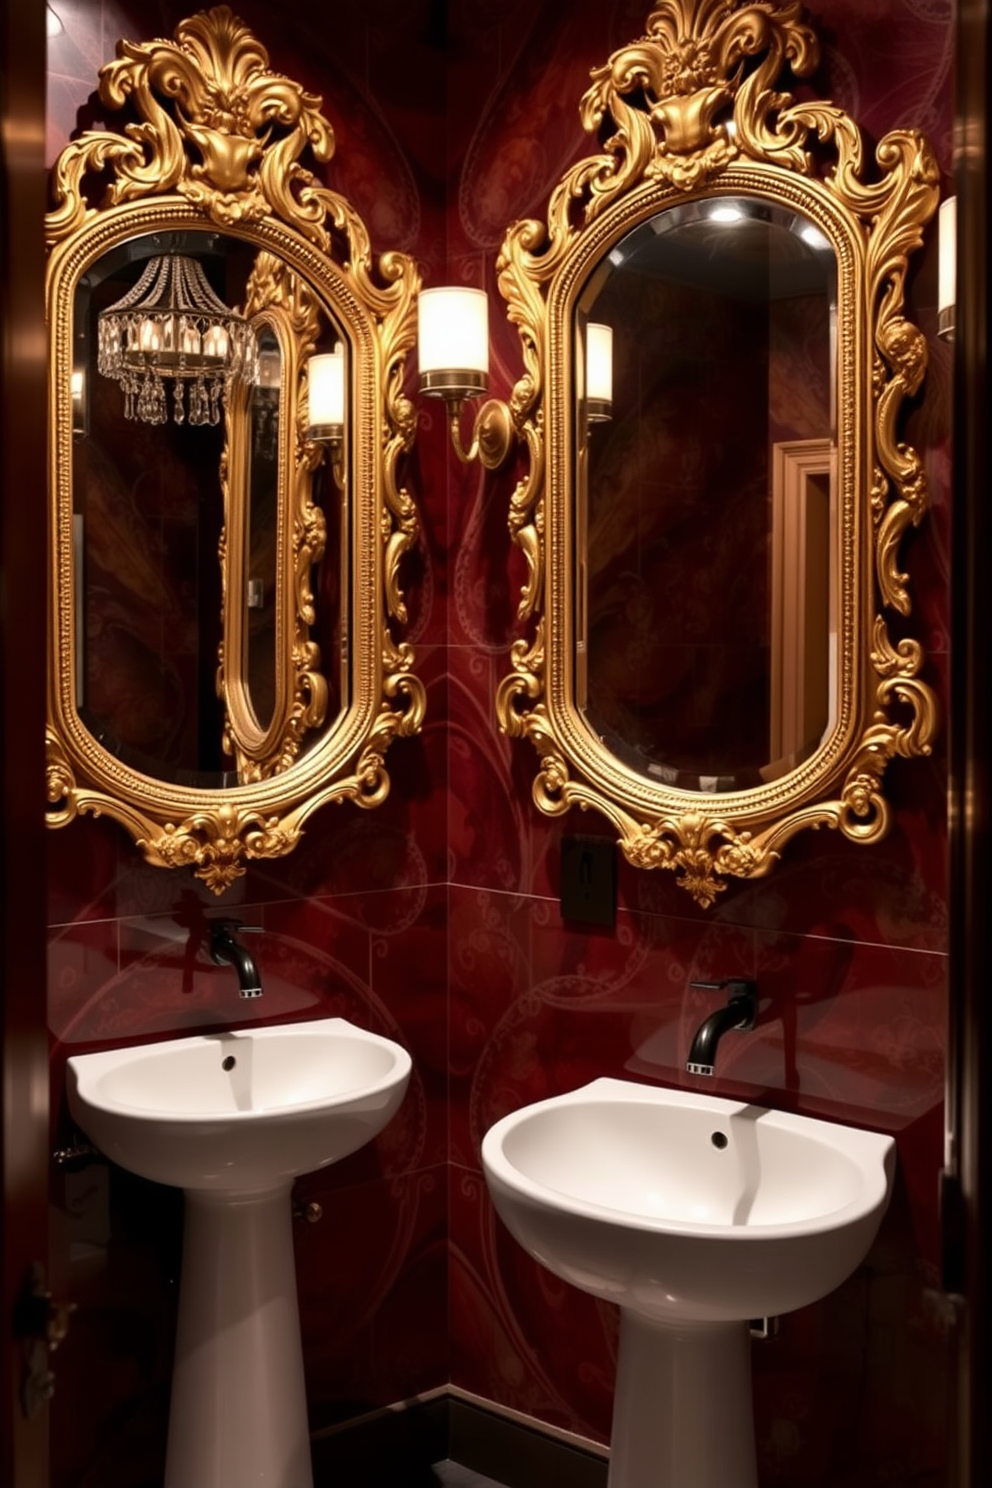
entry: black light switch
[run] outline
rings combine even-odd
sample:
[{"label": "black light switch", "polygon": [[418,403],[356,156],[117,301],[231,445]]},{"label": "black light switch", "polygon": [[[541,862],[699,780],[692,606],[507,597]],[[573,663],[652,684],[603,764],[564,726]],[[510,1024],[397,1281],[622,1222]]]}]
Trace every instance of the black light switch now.
[{"label": "black light switch", "polygon": [[611,840],[601,837],[576,835],[563,837],[561,843],[561,881],[560,900],[563,919],[613,928],[616,915],[616,846]]}]

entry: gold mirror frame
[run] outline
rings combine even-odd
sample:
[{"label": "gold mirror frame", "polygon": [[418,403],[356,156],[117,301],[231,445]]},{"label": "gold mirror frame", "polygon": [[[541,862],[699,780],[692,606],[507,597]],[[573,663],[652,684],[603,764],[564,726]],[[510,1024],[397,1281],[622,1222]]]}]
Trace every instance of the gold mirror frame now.
[{"label": "gold mirror frame", "polygon": [[[413,649],[392,632],[408,618],[399,581],[399,563],[419,533],[415,503],[397,481],[397,461],[413,444],[416,414],[402,387],[406,354],[414,343],[419,276],[411,259],[397,252],[382,254],[374,271],[367,230],[354,209],[300,161],[305,149],[323,163],[334,153],[334,135],[317,98],[269,68],[268,53],[225,5],[180,22],[173,41],[119,42],[117,60],[100,69],[98,94],[109,110],[131,104],[138,120],[114,131],[87,131],[63,150],[54,169],[55,207],[47,219],[49,340],[50,644],[47,743],[48,824],[62,828],[82,812],[107,815],[126,827],[150,864],[189,868],[218,894],[244,873],[247,860],[282,856],[293,849],[310,814],[328,802],[349,799],[366,808],[380,805],[390,789],[383,757],[393,737],[419,732],[424,715],[425,688],[413,671]],[[75,684],[78,646],[72,531],[72,344],[74,292],[81,277],[101,255],[138,235],[216,228],[273,255],[315,295],[347,339],[349,361],[351,606],[341,620],[350,648],[351,685],[348,706],[333,727],[276,771],[221,791],[186,788],[155,780],[128,767],[94,739],[77,713]],[[305,660],[289,655],[282,662],[293,675],[297,702],[304,692]],[[309,566],[306,531],[293,536],[297,566]],[[87,192],[103,182],[103,202],[91,206]],[[294,481],[302,480],[313,451],[296,465]],[[293,525],[306,511],[297,491]]]},{"label": "gold mirror frame", "polygon": [[[547,222],[526,219],[510,226],[497,262],[498,285],[520,334],[525,368],[509,399],[514,429],[527,448],[528,466],[511,499],[509,528],[528,565],[517,615],[527,629],[511,648],[511,670],[497,689],[497,717],[508,736],[530,738],[541,758],[532,794],[541,811],[558,817],[574,806],[598,810],[614,824],[625,856],[638,868],[668,868],[701,907],[710,907],[731,877],[758,878],[771,870],[787,842],[803,828],[830,826],[859,842],[877,842],[888,829],[891,814],[881,786],[890,759],[929,754],[937,716],[935,696],[919,674],[925,657],[917,640],[891,637],[886,612],[909,616],[908,577],[899,569],[899,547],[908,526],[920,523],[928,503],[927,480],[918,454],[897,436],[900,405],[921,386],[927,359],[925,338],[904,313],[906,264],[937,204],[939,171],[921,132],[894,130],[877,145],[875,178],[866,179],[864,143],[855,121],[831,102],[801,101],[775,87],[787,65],[798,79],[814,72],[819,45],[798,4],[774,5],[768,0],[660,0],[647,19],[647,33],[595,70],[580,107],[583,126],[606,143],[567,171],[550,198]],[[830,240],[838,262],[837,463],[839,626],[837,719],[820,746],[801,766],[760,787],[713,795],[666,787],[623,765],[586,726],[575,698],[575,479],[574,308],[593,269],[623,235],[669,206],[735,193],[755,196],[805,214]]]}]

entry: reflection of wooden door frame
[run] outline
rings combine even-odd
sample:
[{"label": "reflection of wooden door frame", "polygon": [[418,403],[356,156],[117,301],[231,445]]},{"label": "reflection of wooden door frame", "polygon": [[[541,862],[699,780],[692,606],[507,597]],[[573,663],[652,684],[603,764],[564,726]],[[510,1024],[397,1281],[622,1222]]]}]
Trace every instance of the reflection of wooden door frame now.
[{"label": "reflection of wooden door frame", "polygon": [[[770,655],[770,761],[789,759],[810,742],[807,711],[809,700],[808,677],[813,666],[822,666],[823,640],[810,633],[806,619],[810,606],[823,603],[811,581],[811,563],[822,542],[829,555],[827,582],[827,729],[833,722],[836,705],[837,636],[836,558],[833,544],[824,539],[836,529],[835,492],[835,450],[829,438],[777,442],[772,447],[771,651]],[[824,504],[822,477],[827,476],[829,496]]]}]

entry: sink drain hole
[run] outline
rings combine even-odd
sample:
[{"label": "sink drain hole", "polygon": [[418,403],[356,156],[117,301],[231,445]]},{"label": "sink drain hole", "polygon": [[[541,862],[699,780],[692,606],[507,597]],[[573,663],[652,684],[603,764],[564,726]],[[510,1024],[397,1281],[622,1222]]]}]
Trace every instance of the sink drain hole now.
[{"label": "sink drain hole", "polygon": [[725,1149],[728,1145],[728,1138],[723,1132],[717,1131],[712,1133],[711,1138],[712,1145],[719,1150]]},{"label": "sink drain hole", "polygon": [[225,1071],[231,1071],[236,1065],[236,1057],[228,1055],[222,1062],[222,1069]]}]

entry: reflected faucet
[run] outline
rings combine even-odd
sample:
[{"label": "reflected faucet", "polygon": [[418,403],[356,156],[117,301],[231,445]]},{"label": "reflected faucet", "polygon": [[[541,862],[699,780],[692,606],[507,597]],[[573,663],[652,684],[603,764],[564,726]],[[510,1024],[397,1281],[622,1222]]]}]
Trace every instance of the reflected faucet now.
[{"label": "reflected faucet", "polygon": [[253,956],[236,938],[236,931],[254,932],[261,930],[262,926],[245,926],[239,921],[231,919],[214,919],[209,922],[209,947],[211,958],[216,965],[228,964],[234,967],[238,977],[240,998],[255,998],[263,995],[259,972]]},{"label": "reflected faucet", "polygon": [[725,1033],[732,1030],[749,1031],[755,1026],[757,1007],[757,988],[754,980],[729,978],[714,982],[691,982],[690,987],[711,990],[728,989],[728,1003],[709,1015],[699,1027],[692,1041],[685,1070],[696,1075],[713,1076],[717,1046]]}]

